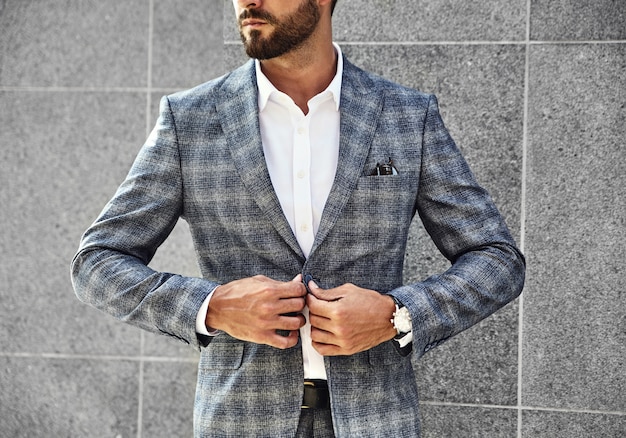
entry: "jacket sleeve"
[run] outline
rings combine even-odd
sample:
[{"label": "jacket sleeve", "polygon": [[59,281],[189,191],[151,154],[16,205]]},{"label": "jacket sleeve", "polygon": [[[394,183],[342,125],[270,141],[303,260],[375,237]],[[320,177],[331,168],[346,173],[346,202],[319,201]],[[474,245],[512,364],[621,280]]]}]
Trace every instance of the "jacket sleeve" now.
[{"label": "jacket sleeve", "polygon": [[207,294],[218,285],[210,281],[154,271],[147,266],[158,248],[169,235],[183,211],[183,201],[181,171],[177,142],[175,121],[166,97],[161,100],[160,116],[153,131],[139,153],[127,177],[95,222],[83,235],[78,251],[72,262],[71,271],[73,287],[79,299],[119,319],[149,331],[171,336],[198,347],[199,341],[195,329],[196,315]]},{"label": "jacket sleeve", "polygon": [[504,221],[487,192],[476,182],[466,162],[446,129],[440,116],[436,98],[431,96],[424,126],[422,150],[422,159],[417,204],[417,210],[425,228],[439,250],[452,264],[448,270],[418,283],[404,286],[389,292],[410,310],[413,326],[413,353],[418,357],[453,336],[477,323],[516,298],[522,291],[525,273],[525,260],[510,234]]}]

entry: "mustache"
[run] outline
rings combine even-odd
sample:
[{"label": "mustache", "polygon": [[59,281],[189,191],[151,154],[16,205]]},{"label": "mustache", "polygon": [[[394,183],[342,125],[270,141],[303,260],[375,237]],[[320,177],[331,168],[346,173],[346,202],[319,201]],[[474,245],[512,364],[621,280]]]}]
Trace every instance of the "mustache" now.
[{"label": "mustache", "polygon": [[275,19],[273,15],[265,11],[257,9],[244,9],[238,18],[238,22],[240,26],[244,20],[249,19],[257,19],[262,20],[270,24],[275,24]]}]

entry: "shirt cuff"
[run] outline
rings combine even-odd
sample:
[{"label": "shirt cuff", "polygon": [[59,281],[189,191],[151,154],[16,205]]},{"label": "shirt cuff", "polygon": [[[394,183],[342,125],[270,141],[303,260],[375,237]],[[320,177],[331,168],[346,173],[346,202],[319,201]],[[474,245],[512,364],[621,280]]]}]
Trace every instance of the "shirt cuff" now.
[{"label": "shirt cuff", "polygon": [[411,342],[413,338],[413,334],[412,331],[405,334],[400,338],[396,337],[395,339],[394,337],[394,341],[398,343],[401,348],[405,347],[406,346]]},{"label": "shirt cuff", "polygon": [[196,320],[196,333],[207,336],[217,336],[221,332],[218,330],[209,329],[206,325],[206,318],[208,311],[209,303],[215,289],[213,289],[208,295],[205,299],[200,308],[197,315]]}]

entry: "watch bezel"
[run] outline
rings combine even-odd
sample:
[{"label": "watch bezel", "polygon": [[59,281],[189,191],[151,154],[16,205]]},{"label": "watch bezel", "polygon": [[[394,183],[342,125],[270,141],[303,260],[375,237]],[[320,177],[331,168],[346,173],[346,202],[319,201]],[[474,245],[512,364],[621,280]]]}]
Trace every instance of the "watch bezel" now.
[{"label": "watch bezel", "polygon": [[396,310],[393,315],[393,323],[394,327],[398,333],[409,333],[412,329],[412,322],[407,307],[399,307],[396,303]]}]

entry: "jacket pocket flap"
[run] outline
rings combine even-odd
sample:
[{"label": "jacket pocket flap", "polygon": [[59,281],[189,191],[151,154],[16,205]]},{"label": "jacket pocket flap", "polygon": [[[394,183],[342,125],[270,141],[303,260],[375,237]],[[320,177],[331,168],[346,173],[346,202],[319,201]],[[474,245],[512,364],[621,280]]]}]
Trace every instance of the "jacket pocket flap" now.
[{"label": "jacket pocket flap", "polygon": [[216,369],[238,369],[242,364],[244,349],[244,344],[239,342],[240,343],[218,342],[216,338],[207,348],[203,349],[199,365],[199,369],[203,370]]}]

